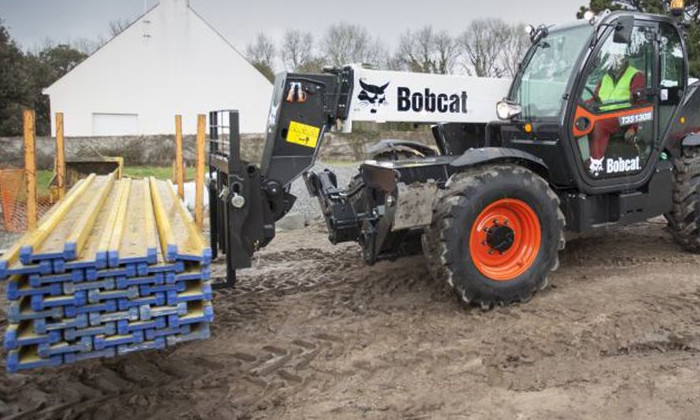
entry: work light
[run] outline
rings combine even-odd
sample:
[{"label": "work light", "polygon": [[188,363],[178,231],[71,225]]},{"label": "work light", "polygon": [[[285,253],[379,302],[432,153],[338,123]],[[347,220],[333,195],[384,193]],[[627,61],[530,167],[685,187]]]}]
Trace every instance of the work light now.
[{"label": "work light", "polygon": [[684,2],[684,0],[672,0],[670,4],[670,7],[672,15],[677,16],[681,16],[684,12],[685,7]]}]

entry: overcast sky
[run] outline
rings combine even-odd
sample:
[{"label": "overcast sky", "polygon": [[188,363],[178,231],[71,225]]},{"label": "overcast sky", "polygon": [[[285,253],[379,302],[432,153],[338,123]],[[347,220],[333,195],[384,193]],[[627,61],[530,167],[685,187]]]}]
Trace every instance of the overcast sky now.
[{"label": "overcast sky", "polygon": [[[541,23],[561,23],[575,19],[575,12],[588,0],[354,0],[348,1],[314,0],[190,0],[190,6],[195,10],[241,51],[261,31],[278,40],[288,27],[311,31],[318,39],[329,24],[342,21],[363,25],[374,35],[378,35],[384,44],[391,48],[396,44],[400,34],[408,29],[416,29],[430,23],[435,29],[445,29],[457,35],[473,19],[487,17],[500,17],[508,22]],[[25,49],[37,48],[46,39],[62,42],[83,38],[93,39],[108,34],[109,22],[122,19],[133,20],[143,13],[145,7],[152,7],[158,0],[0,0],[0,17],[16,41]]]}]

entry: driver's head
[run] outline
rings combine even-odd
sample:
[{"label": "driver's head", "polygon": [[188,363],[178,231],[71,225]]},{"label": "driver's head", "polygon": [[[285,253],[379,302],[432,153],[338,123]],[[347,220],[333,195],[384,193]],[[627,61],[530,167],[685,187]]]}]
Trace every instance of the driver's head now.
[{"label": "driver's head", "polygon": [[608,63],[608,71],[613,74],[617,75],[621,74],[623,70],[627,67],[629,56],[627,52],[627,46],[624,44],[614,44],[609,52],[607,61]]}]

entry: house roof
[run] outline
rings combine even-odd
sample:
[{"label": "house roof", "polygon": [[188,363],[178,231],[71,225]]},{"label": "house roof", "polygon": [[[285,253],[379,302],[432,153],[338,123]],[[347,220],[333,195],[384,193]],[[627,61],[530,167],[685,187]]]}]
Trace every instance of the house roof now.
[{"label": "house roof", "polygon": [[[159,3],[151,7],[133,21],[119,33],[106,42],[80,63],[49,86],[43,89],[42,93],[46,95],[51,94],[51,91],[55,86],[60,84],[74,72],[79,68],[89,63],[92,58],[102,53],[109,45],[129,31],[134,30],[137,23],[143,20],[156,9],[161,6],[166,2],[184,1],[182,0],[160,0]],[[188,12],[202,22],[215,34],[220,38],[238,55],[244,60],[251,65],[252,68],[259,72],[250,62],[246,56],[239,51],[236,47],[189,5],[189,0],[184,0]]]}]

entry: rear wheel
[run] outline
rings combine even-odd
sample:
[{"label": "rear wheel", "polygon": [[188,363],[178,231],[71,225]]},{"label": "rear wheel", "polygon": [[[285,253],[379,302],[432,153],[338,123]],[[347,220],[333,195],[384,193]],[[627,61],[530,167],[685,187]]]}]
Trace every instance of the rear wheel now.
[{"label": "rear wheel", "polygon": [[700,253],[700,147],[684,149],[682,158],[674,160],[676,170],[673,199],[673,210],[665,215],[668,222],[668,229],[676,241],[686,250],[696,253]]},{"label": "rear wheel", "polygon": [[557,266],[558,250],[563,248],[564,217],[559,207],[559,199],[543,179],[528,169],[515,165],[493,165],[478,168],[453,176],[435,206],[432,224],[423,237],[423,246],[431,274],[439,280],[446,280],[465,302],[477,304],[486,309],[496,304],[502,305],[529,300],[537,291],[546,287],[548,273]]}]

